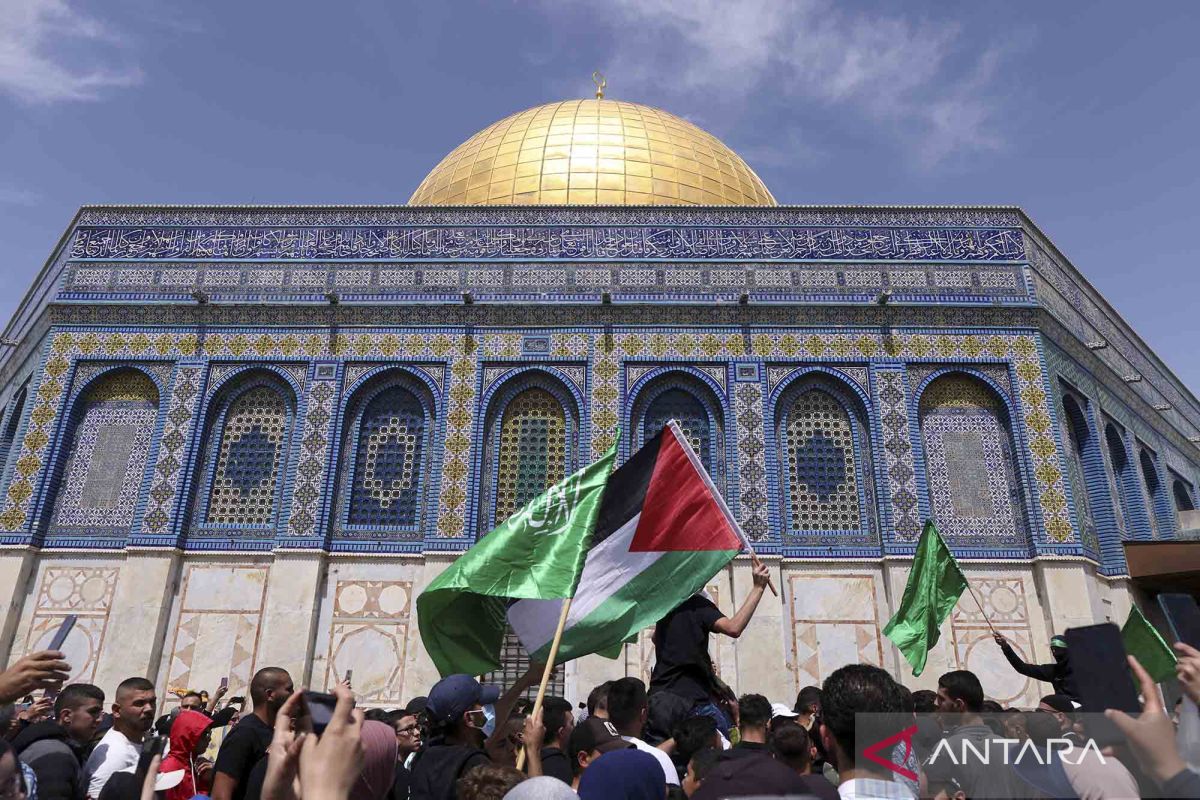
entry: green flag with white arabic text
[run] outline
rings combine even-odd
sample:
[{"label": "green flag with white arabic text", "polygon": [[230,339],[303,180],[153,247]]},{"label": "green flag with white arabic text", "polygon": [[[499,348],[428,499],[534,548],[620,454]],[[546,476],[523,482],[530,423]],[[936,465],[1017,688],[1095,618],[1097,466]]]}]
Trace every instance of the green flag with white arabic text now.
[{"label": "green flag with white arabic text", "polygon": [[498,667],[506,625],[506,609],[513,600],[572,598],[585,558],[616,451],[615,443],[599,460],[559,482],[480,539],[443,572],[417,598],[418,623],[424,645],[442,675],[461,673],[478,675]]},{"label": "green flag with white arabic text", "polygon": [[882,632],[892,641],[912,667],[914,676],[919,676],[924,669],[929,651],[940,637],[940,627],[967,586],[967,582],[946,544],[945,544],[931,519],[926,524],[917,548],[912,567],[899,608]]}]

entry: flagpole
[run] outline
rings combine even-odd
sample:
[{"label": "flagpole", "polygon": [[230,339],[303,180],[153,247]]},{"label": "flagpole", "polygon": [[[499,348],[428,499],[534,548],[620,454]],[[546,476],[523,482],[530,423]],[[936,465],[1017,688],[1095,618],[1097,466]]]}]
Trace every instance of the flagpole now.
[{"label": "flagpole", "polygon": [[[554,670],[556,658],[571,606],[573,598],[569,597],[564,599],[557,626],[543,672],[542,678],[532,711],[530,716],[536,716],[541,711],[547,687]],[[530,744],[522,742],[522,746],[517,755],[516,768],[519,771],[523,770],[526,758],[526,749]],[[540,747],[540,742],[533,745]]]},{"label": "flagpole", "polygon": [[968,580],[966,583],[968,589],[975,600],[983,618],[994,636],[998,634],[987,615],[978,596]]}]

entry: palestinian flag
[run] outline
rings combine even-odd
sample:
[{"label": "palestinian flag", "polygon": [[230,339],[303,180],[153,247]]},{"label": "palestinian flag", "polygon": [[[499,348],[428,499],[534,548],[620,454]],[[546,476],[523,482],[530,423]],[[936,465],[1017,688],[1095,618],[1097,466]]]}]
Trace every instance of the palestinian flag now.
[{"label": "palestinian flag", "polygon": [[[740,551],[745,537],[681,430],[673,421],[616,471],[596,475],[597,465],[612,464],[613,452],[555,487],[489,534],[432,583],[417,600],[418,620],[425,646],[442,674],[457,672],[480,674],[498,666],[506,618],[533,659],[546,661],[565,599],[573,597],[556,660],[558,664],[593,652],[609,653],[659,619],[701,588]],[[574,498],[555,518],[565,523],[560,527],[514,524],[547,496]],[[527,543],[554,539],[561,552],[579,553],[577,565],[565,559],[540,558]],[[587,491],[562,490],[587,472]],[[480,559],[475,551],[486,544],[492,557]],[[492,539],[500,534],[507,547]]]}]

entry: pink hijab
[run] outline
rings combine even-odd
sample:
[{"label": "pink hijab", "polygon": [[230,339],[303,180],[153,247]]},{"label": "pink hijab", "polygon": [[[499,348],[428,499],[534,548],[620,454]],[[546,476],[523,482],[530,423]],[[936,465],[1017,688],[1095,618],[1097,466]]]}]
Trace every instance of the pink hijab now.
[{"label": "pink hijab", "polygon": [[386,723],[367,719],[362,725],[361,736],[364,752],[363,766],[358,778],[350,793],[351,800],[384,800],[390,792],[395,776],[398,747],[394,728]]}]

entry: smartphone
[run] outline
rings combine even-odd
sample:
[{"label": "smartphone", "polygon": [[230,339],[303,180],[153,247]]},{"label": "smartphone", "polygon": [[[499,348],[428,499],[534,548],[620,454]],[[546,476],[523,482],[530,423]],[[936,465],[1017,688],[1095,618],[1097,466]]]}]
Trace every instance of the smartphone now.
[{"label": "smartphone", "polygon": [[336,696],[332,694],[307,691],[303,696],[308,709],[308,713],[311,719],[314,733],[320,735],[331,721],[337,701]]},{"label": "smartphone", "polygon": [[59,627],[51,641],[47,649],[53,651],[60,651],[67,637],[77,621],[77,617],[73,613],[64,617]]},{"label": "smartphone", "polygon": [[1176,640],[1195,648],[1200,648],[1200,607],[1191,595],[1176,593],[1163,593],[1158,595],[1158,602],[1168,622],[1172,634]]},{"label": "smartphone", "polygon": [[220,683],[219,688],[223,690],[227,690],[228,686],[229,680],[228,676],[226,676],[221,679]]},{"label": "smartphone", "polygon": [[[1064,635],[1078,688],[1081,711],[1101,715],[1107,709],[1115,709],[1136,714],[1141,708],[1127,660],[1120,630],[1114,623],[1104,623],[1097,625],[1068,629]],[[1108,719],[1102,716],[1089,717],[1087,734],[1102,746],[1124,742],[1124,737]]]},{"label": "smartphone", "polygon": [[148,772],[151,761],[156,754],[161,758],[165,756],[169,739],[165,736],[152,736],[144,740],[135,773],[143,781]]},{"label": "smartphone", "polygon": [[344,681],[347,685],[351,684],[353,673],[353,669],[347,669],[344,677]]}]

